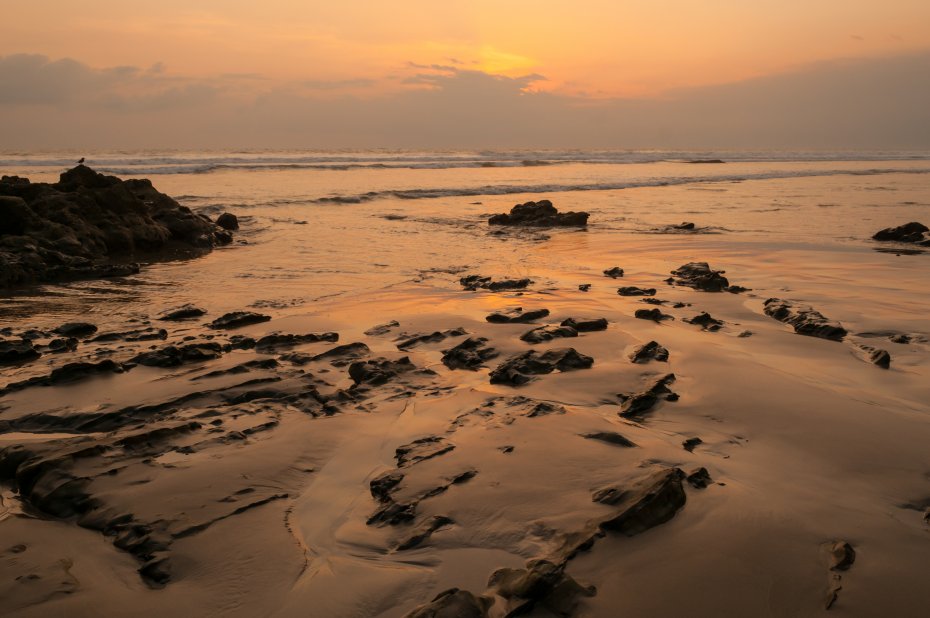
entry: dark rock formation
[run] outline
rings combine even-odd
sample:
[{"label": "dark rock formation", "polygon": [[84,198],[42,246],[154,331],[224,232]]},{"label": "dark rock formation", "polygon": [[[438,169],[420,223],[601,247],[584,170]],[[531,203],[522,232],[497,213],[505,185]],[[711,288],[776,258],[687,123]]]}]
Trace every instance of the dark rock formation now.
[{"label": "dark rock formation", "polygon": [[701,326],[703,330],[711,331],[711,332],[719,330],[723,326],[724,322],[716,319],[706,312],[703,312],[692,318],[684,318],[684,322]]},{"label": "dark rock formation", "polygon": [[406,337],[396,344],[399,350],[407,350],[422,343],[433,343],[440,342],[450,337],[464,336],[468,333],[464,328],[459,327],[454,329],[450,329],[445,331],[436,331],[430,334],[416,335]]},{"label": "dark rock formation", "polygon": [[[674,277],[668,281],[676,284],[694,288],[701,291],[714,292],[728,291],[730,287],[728,279],[722,275],[725,271],[713,271],[706,262],[693,262],[681,266],[671,273]],[[743,288],[737,288],[740,292]]]},{"label": "dark rock formation", "polygon": [[556,370],[565,371],[592,367],[594,358],[578,353],[574,348],[560,348],[549,350],[541,354],[533,350],[513,356],[500,365],[490,373],[490,383],[495,384],[506,384],[512,386],[522,385],[532,380],[532,376],[548,374]]},{"label": "dark rock formation", "polygon": [[548,316],[550,312],[544,308],[535,310],[525,311],[520,307],[503,312],[497,312],[486,316],[486,321],[493,323],[529,323]]},{"label": "dark rock formation", "polygon": [[636,363],[644,363],[653,360],[665,362],[669,357],[669,351],[655,341],[650,341],[638,347],[629,355],[631,362]]},{"label": "dark rock formation", "polygon": [[838,341],[842,341],[847,334],[846,330],[837,322],[830,320],[812,308],[795,304],[790,301],[774,298],[770,298],[764,302],[764,310],[765,314],[777,320],[793,326],[796,333],[804,335],[818,337]]},{"label": "dark rock formation", "polygon": [[679,397],[667,386],[676,380],[675,374],[667,374],[657,379],[648,389],[638,393],[618,395],[622,401],[619,416],[629,418],[639,418],[651,410],[663,399],[667,401],[675,401]]},{"label": "dark rock formation", "polygon": [[492,292],[524,289],[534,282],[527,278],[516,280],[506,280],[493,281],[491,277],[483,277],[480,275],[471,275],[460,278],[460,283],[466,291],[475,291],[479,289],[484,289]]},{"label": "dark rock formation", "polygon": [[552,339],[567,337],[578,337],[578,331],[571,327],[558,325],[547,325],[532,329],[523,334],[520,338],[523,341],[534,344],[554,340]]},{"label": "dark rock formation", "polygon": [[229,233],[154,189],[148,180],[125,180],[100,174],[82,164],[62,174],[58,183],[31,183],[28,179],[6,176],[0,177],[0,288],[43,282],[127,275],[138,272],[138,264],[127,263],[127,259],[142,254],[151,256],[162,250],[179,248],[202,252],[231,241]]},{"label": "dark rock formation", "polygon": [[558,565],[546,559],[535,559],[527,562],[524,569],[503,568],[494,572],[489,579],[489,587],[505,600],[505,616],[514,616],[527,614],[538,608],[544,615],[569,617],[574,614],[580,598],[593,596],[597,590],[591,586],[582,586],[564,571],[564,565]]},{"label": "dark rock formation", "polygon": [[930,228],[918,222],[911,222],[897,227],[884,229],[874,234],[872,238],[878,241],[891,241],[917,244],[923,246],[930,246]]},{"label": "dark rock formation", "polygon": [[228,231],[234,231],[239,229],[239,222],[237,217],[233,214],[226,212],[217,217],[216,221],[216,225]]},{"label": "dark rock formation", "polygon": [[891,356],[888,351],[870,346],[862,345],[857,346],[857,347],[860,354],[863,358],[879,367],[886,369],[890,369],[891,360]]},{"label": "dark rock formation", "polygon": [[477,596],[468,591],[452,588],[439,594],[429,603],[411,611],[403,618],[487,618],[487,612],[493,604],[493,599],[481,596]]},{"label": "dark rock formation", "polygon": [[635,311],[634,316],[639,319],[653,320],[654,321],[659,322],[666,319],[671,319],[672,316],[662,313],[657,307],[652,309],[639,309]]},{"label": "dark rock formation", "polygon": [[211,322],[208,327],[215,329],[231,329],[272,320],[270,316],[249,311],[236,311],[227,313]]},{"label": "dark rock formation", "polygon": [[365,331],[364,334],[370,336],[379,336],[387,334],[391,330],[400,324],[395,320],[393,320],[388,323],[377,325]]},{"label": "dark rock formation", "polygon": [[688,474],[686,480],[691,486],[697,489],[703,489],[710,485],[713,481],[707,469],[703,467],[699,467]]},{"label": "dark rock formation", "polygon": [[590,332],[606,330],[608,326],[608,322],[606,318],[582,318],[578,319],[572,318],[568,318],[561,323],[561,326],[572,328],[579,332]]},{"label": "dark rock formation", "polygon": [[311,357],[308,361],[315,361],[330,360],[334,366],[345,366],[351,361],[366,357],[370,354],[370,348],[365,344],[361,342],[353,342],[353,343],[341,345]]},{"label": "dark rock formation", "polygon": [[362,384],[374,386],[380,385],[403,373],[409,372],[417,367],[406,357],[394,361],[382,358],[356,362],[349,365],[348,372],[349,376],[357,386]]},{"label": "dark rock formation", "polygon": [[451,525],[455,523],[451,518],[444,516],[439,515],[431,517],[420,523],[414,531],[404,540],[399,543],[396,547],[397,552],[412,549],[421,545],[431,537],[433,533],[443,527]]},{"label": "dark rock formation", "polygon": [[624,276],[624,269],[617,266],[604,270],[603,273],[606,276],[612,278],[619,278]]},{"label": "dark rock formation", "polygon": [[593,432],[591,433],[582,434],[583,438],[595,440],[622,447],[634,447],[637,445],[617,432]]},{"label": "dark rock formation", "polygon": [[309,333],[300,335],[296,334],[284,334],[276,333],[264,336],[258,339],[255,344],[256,351],[267,353],[278,348],[285,348],[308,343],[327,342],[334,342],[338,341],[339,337],[338,333],[332,332],[326,332],[322,333]]},{"label": "dark rock formation", "polygon": [[454,450],[455,445],[438,436],[428,436],[399,447],[395,451],[395,458],[399,468],[409,466],[444,454]]},{"label": "dark rock formation", "polygon": [[682,442],[682,446],[685,450],[689,452],[693,452],[695,448],[699,445],[703,443],[702,439],[698,437],[693,437],[687,439]]},{"label": "dark rock formation", "polygon": [[87,337],[97,332],[98,328],[96,325],[90,323],[80,322],[69,322],[57,327],[54,332],[67,337]]},{"label": "dark rock formation", "polygon": [[497,214],[489,218],[488,223],[492,225],[504,225],[542,227],[571,226],[586,226],[590,214],[585,212],[573,212],[559,213],[549,200],[542,200],[515,205],[508,214]]},{"label": "dark rock formation", "polygon": [[132,358],[131,362],[145,366],[160,367],[173,367],[192,362],[198,362],[215,359],[222,355],[224,350],[221,344],[214,342],[202,342],[178,346],[170,345],[160,349],[142,353]]},{"label": "dark rock formation", "polygon": [[580,284],[578,287],[579,291],[586,292],[590,290],[591,286],[591,284]]},{"label": "dark rock formation", "polygon": [[641,482],[633,492],[637,497],[636,501],[618,515],[601,523],[601,529],[619,532],[627,536],[633,536],[670,520],[685,503],[686,498],[682,485],[685,474],[678,468],[670,468],[658,472]]},{"label": "dark rock formation", "polygon": [[634,286],[626,286],[618,289],[617,292],[619,296],[653,296],[657,293],[655,288],[641,288]]},{"label": "dark rock formation", "polygon": [[398,470],[390,470],[371,480],[369,484],[372,497],[381,502],[387,502],[391,500],[391,495],[403,480],[405,475]]},{"label": "dark rock formation", "polygon": [[164,321],[176,321],[194,318],[202,316],[206,314],[205,310],[191,304],[187,304],[180,307],[166,311],[159,315],[157,319]]},{"label": "dark rock formation", "polygon": [[110,359],[106,359],[96,362],[79,362],[69,363],[52,370],[50,374],[12,383],[0,389],[0,396],[32,386],[48,386],[72,383],[80,381],[95,375],[114,373],[122,373],[125,369],[122,365]]},{"label": "dark rock formation", "polygon": [[467,369],[475,371],[484,365],[486,361],[499,356],[499,351],[486,345],[488,339],[483,338],[467,338],[456,346],[443,352],[442,362],[450,369]]},{"label": "dark rock formation", "polygon": [[0,340],[0,365],[7,365],[18,364],[28,362],[39,358],[41,354],[30,341],[26,340],[15,341],[7,340]]},{"label": "dark rock formation", "polygon": [[828,550],[830,558],[830,569],[837,571],[844,571],[849,569],[855,561],[856,553],[853,547],[847,541],[838,540],[831,544]]}]

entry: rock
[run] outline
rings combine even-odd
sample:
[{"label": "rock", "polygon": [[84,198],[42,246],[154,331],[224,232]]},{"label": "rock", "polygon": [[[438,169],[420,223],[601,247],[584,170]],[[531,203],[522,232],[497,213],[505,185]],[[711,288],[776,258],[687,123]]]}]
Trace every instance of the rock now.
[{"label": "rock", "polygon": [[606,318],[584,318],[578,319],[572,318],[568,318],[560,324],[563,326],[572,328],[579,332],[590,332],[606,330],[608,326],[608,322]]},{"label": "rock", "polygon": [[57,327],[54,332],[55,332],[66,337],[86,337],[97,332],[98,328],[96,325],[84,322],[69,322]]},{"label": "rock", "polygon": [[842,341],[848,332],[837,322],[831,321],[812,308],[795,304],[790,301],[774,298],[770,298],[764,302],[764,311],[766,315],[794,327],[795,332],[803,335],[823,338],[838,341]]},{"label": "rock", "polygon": [[651,341],[638,347],[630,354],[629,359],[634,363],[644,363],[653,360],[664,362],[668,360],[669,356],[669,351],[655,341]]},{"label": "rock", "polygon": [[401,374],[416,369],[415,365],[406,357],[393,361],[382,358],[365,361],[355,362],[349,365],[348,372],[349,376],[354,382],[356,386],[363,384],[373,386],[381,385]]},{"label": "rock", "polygon": [[618,295],[623,296],[653,296],[657,293],[655,288],[641,288],[634,286],[625,286],[627,287],[622,287],[617,290]]},{"label": "rock", "polygon": [[54,369],[48,375],[35,377],[22,381],[9,384],[5,387],[0,389],[0,395],[24,389],[33,386],[48,386],[72,383],[83,380],[91,376],[108,373],[122,373],[125,369],[122,365],[110,359],[106,359],[96,362],[79,362],[69,363]]},{"label": "rock", "polygon": [[713,332],[718,330],[723,326],[724,322],[716,319],[706,312],[703,312],[690,319],[687,318],[683,320],[684,322],[701,326],[703,331],[705,330]]},{"label": "rock", "polygon": [[633,536],[670,520],[685,503],[686,498],[682,485],[685,474],[678,468],[669,468],[658,472],[640,482],[630,493],[636,498],[630,506],[617,515],[601,523],[601,529],[619,532],[627,536]]},{"label": "rock", "polygon": [[666,226],[679,230],[694,230],[696,225],[692,222],[684,222],[677,225]]},{"label": "rock", "polygon": [[549,200],[541,200],[537,202],[532,201],[514,206],[508,214],[497,214],[489,218],[488,223],[494,225],[529,226],[538,227],[573,226],[586,226],[590,214],[585,212],[575,212],[559,213]]},{"label": "rock", "polygon": [[349,364],[350,361],[366,357],[370,354],[370,348],[365,344],[361,342],[353,342],[353,343],[337,346],[326,351],[311,357],[308,361],[320,361],[334,359],[330,362],[335,366],[343,366]]},{"label": "rock", "polygon": [[112,332],[96,335],[87,341],[92,342],[124,341],[129,342],[141,341],[162,340],[167,339],[168,334],[167,330],[158,328],[146,327],[146,328]]},{"label": "rock", "polygon": [[455,445],[438,436],[428,436],[399,447],[395,451],[395,458],[399,468],[410,466],[418,463],[447,453],[455,449]]},{"label": "rock", "polygon": [[364,334],[370,336],[380,336],[386,334],[395,327],[399,326],[399,322],[392,320],[390,322],[373,327],[365,331]]},{"label": "rock", "polygon": [[616,266],[609,269],[604,270],[603,273],[606,276],[612,278],[620,278],[624,276],[624,269]]},{"label": "rock", "polygon": [[164,321],[178,321],[202,316],[206,314],[205,310],[191,304],[186,304],[182,306],[174,309],[168,310],[159,315],[157,319]]},{"label": "rock", "polygon": [[270,316],[249,311],[237,311],[225,314],[209,323],[209,327],[215,329],[231,329],[272,320]]},{"label": "rock", "polygon": [[860,353],[865,359],[879,367],[886,369],[890,369],[891,358],[890,353],[885,350],[864,345],[857,346]]},{"label": "rock", "polygon": [[504,384],[512,386],[522,385],[532,380],[532,376],[548,374],[556,370],[567,371],[592,367],[594,360],[590,357],[579,353],[573,348],[560,348],[547,351],[541,354],[534,350],[529,351],[513,356],[493,370],[490,374],[490,383],[495,384]]},{"label": "rock", "polygon": [[407,350],[422,343],[433,343],[440,342],[450,337],[464,336],[468,333],[463,327],[443,331],[436,331],[430,334],[410,336],[396,344],[399,350]]},{"label": "rock", "polygon": [[0,365],[7,365],[18,364],[28,362],[39,358],[41,354],[30,341],[24,340],[18,341],[0,340]]},{"label": "rock", "polygon": [[479,275],[470,275],[465,277],[460,278],[460,283],[465,290],[472,291],[483,289],[495,292],[499,291],[518,290],[524,289],[534,282],[527,278],[516,280],[504,280],[494,281],[489,277],[483,277]]},{"label": "rock", "polygon": [[326,332],[322,333],[309,333],[300,335],[294,334],[282,334],[276,333],[264,336],[258,339],[255,344],[256,351],[266,353],[280,347],[291,347],[304,344],[322,342],[334,342],[338,341],[339,337],[338,333],[332,332]]},{"label": "rock", "polygon": [[912,222],[896,227],[884,229],[874,234],[872,238],[878,241],[891,241],[898,242],[913,243],[925,246],[930,246],[930,236],[926,233],[930,232],[930,228],[918,222]]},{"label": "rock", "polygon": [[705,467],[699,467],[688,474],[686,480],[691,486],[697,489],[703,489],[710,485],[713,481]]},{"label": "rock", "polygon": [[834,542],[828,547],[828,551],[830,558],[830,569],[836,571],[844,571],[849,569],[855,561],[856,557],[856,553],[853,547],[846,541],[839,540]]},{"label": "rock", "polygon": [[737,336],[740,338],[747,338],[752,336],[754,332],[747,330],[745,330],[740,332]]},{"label": "rock", "polygon": [[504,312],[497,312],[486,316],[486,321],[493,323],[529,323],[547,317],[550,313],[548,309],[541,309],[526,311],[524,312],[522,308],[518,307]]},{"label": "rock", "polygon": [[219,358],[223,352],[223,346],[216,342],[200,342],[180,346],[170,345],[160,349],[140,354],[132,358],[131,362],[146,366],[169,368],[192,362],[200,362]]},{"label": "rock", "polygon": [[228,231],[234,231],[239,229],[239,222],[237,216],[226,211],[217,217],[216,221],[216,225]]},{"label": "rock", "polygon": [[557,338],[570,337],[578,337],[578,332],[573,328],[566,326],[547,325],[536,328],[526,332],[519,338],[523,341],[534,344],[550,341]]},{"label": "rock", "polygon": [[590,290],[591,286],[591,284],[580,284],[578,287],[579,291],[586,292]]},{"label": "rock", "polygon": [[637,445],[617,432],[593,432],[591,433],[581,434],[583,438],[601,441],[610,444],[623,447],[634,447]]},{"label": "rock", "polygon": [[499,353],[496,349],[486,346],[487,338],[468,338],[456,346],[443,352],[442,362],[450,369],[467,369],[475,371],[482,367],[486,361],[498,357]]},{"label": "rock", "polygon": [[443,527],[451,525],[455,523],[451,518],[444,516],[438,515],[429,518],[420,524],[409,537],[399,543],[396,547],[397,552],[412,549],[421,545],[430,538],[433,533]]},{"label": "rock", "polygon": [[415,609],[403,618],[487,618],[487,612],[493,604],[493,600],[485,597],[477,596],[469,592],[456,588],[452,588],[439,594],[429,603]]},{"label": "rock", "polygon": [[602,488],[597,490],[592,493],[592,501],[597,503],[609,505],[615,505],[622,501],[626,496],[627,492],[621,488],[612,486],[610,487]]},{"label": "rock", "polygon": [[383,503],[391,500],[391,494],[403,480],[405,475],[398,470],[391,470],[380,475],[370,482],[370,491],[373,498]]},{"label": "rock", "polygon": [[500,596],[507,601],[505,607],[505,616],[515,616],[528,613],[538,608],[548,615],[568,617],[573,615],[581,597],[589,597],[594,595],[596,591],[593,586],[582,586],[571,577],[564,572],[564,567],[544,559],[535,559],[527,562],[524,569],[501,568],[491,575],[488,584]]},{"label": "rock", "polygon": [[682,442],[682,446],[685,450],[689,452],[693,452],[695,448],[699,445],[703,443],[702,439],[698,437],[693,437],[687,439]]},{"label": "rock", "polygon": [[674,374],[667,374],[657,379],[648,389],[638,393],[618,395],[622,399],[621,409],[618,415],[627,418],[639,418],[653,409],[663,398],[667,401],[675,401],[679,398],[676,393],[672,392],[668,385],[676,379]]},{"label": "rock", "polygon": [[138,264],[126,262],[126,258],[142,253],[178,249],[203,253],[232,240],[229,233],[154,189],[149,181],[140,179],[126,180],[100,174],[82,164],[61,174],[58,184],[32,183],[25,179],[3,175],[0,181],[0,287],[77,279],[131,275],[139,271]]},{"label": "rock", "polygon": [[652,309],[639,309],[635,311],[634,316],[639,319],[653,320],[654,321],[659,322],[666,319],[671,319],[672,316],[662,313],[657,307]]},{"label": "rock", "polygon": [[729,282],[727,278],[723,276],[724,271],[713,271],[706,262],[692,262],[681,266],[672,272],[672,276],[678,277],[670,280],[676,284],[694,288],[698,290],[710,292],[719,292],[727,290],[729,286]]}]

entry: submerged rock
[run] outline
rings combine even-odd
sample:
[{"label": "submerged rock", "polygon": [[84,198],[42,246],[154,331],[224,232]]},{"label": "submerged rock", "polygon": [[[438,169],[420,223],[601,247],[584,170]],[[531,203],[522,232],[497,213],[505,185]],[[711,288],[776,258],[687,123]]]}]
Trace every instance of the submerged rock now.
[{"label": "submerged rock", "polygon": [[170,345],[160,349],[140,354],[132,358],[131,362],[145,366],[160,367],[174,367],[191,362],[198,362],[215,359],[223,354],[223,346],[215,342],[200,342],[178,346]]},{"label": "submerged rock", "polygon": [[842,341],[847,334],[847,330],[838,322],[832,321],[810,307],[798,305],[789,301],[776,298],[770,298],[764,302],[764,311],[766,315],[794,327],[795,333],[838,341]]},{"label": "submerged rock", "polygon": [[422,343],[433,343],[440,342],[450,337],[464,336],[468,333],[464,328],[459,327],[454,329],[450,329],[445,331],[436,331],[430,334],[409,336],[400,341],[396,344],[399,350],[407,350]]},{"label": "submerged rock", "polygon": [[122,180],[116,177],[103,175],[82,164],[61,174],[59,183],[31,183],[28,179],[6,176],[0,177],[0,287],[4,287],[63,280],[129,275],[139,271],[138,264],[123,262],[137,253],[182,248],[203,252],[231,240],[228,232],[154,189],[150,181],[142,179]]},{"label": "submerged rock", "polygon": [[536,202],[528,202],[514,206],[508,214],[497,214],[489,218],[488,223],[494,225],[529,226],[538,227],[573,226],[586,226],[590,214],[585,212],[573,212],[559,213],[549,200],[541,200]]},{"label": "submerged rock", "polygon": [[522,385],[532,380],[532,376],[548,374],[556,370],[567,371],[592,367],[594,360],[590,357],[579,353],[573,348],[559,348],[540,353],[533,350],[513,356],[500,365],[490,373],[490,383],[495,384],[506,384],[512,386]]}]

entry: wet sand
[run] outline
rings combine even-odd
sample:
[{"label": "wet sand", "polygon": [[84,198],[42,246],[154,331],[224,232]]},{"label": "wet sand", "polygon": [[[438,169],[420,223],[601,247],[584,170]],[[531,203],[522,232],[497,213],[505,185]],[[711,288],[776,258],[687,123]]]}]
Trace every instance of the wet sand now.
[{"label": "wet sand", "polygon": [[[138,365],[62,385],[28,387],[4,393],[0,401],[0,469],[36,486],[29,500],[5,487],[0,518],[0,589],[8,615],[404,616],[451,587],[486,596],[496,617],[527,600],[488,580],[498,568],[522,568],[531,559],[549,559],[581,586],[573,594],[539,595],[529,615],[619,616],[814,616],[829,611],[851,616],[921,616],[930,599],[925,583],[930,526],[930,393],[927,254],[905,255],[877,251],[870,232],[918,218],[927,193],[921,177],[887,176],[854,182],[884,190],[849,192],[838,179],[795,179],[706,186],[727,191],[712,219],[686,212],[699,193],[689,186],[625,190],[616,202],[597,197],[588,229],[490,233],[480,216],[524,200],[508,197],[469,206],[463,197],[446,224],[375,218],[385,205],[366,205],[352,215],[407,232],[379,269],[359,250],[355,277],[324,276],[319,287],[345,287],[331,297],[271,279],[224,296],[218,272],[245,268],[259,245],[228,248],[200,260],[151,268],[211,273],[203,289],[136,299],[130,308],[86,315],[103,333],[154,326],[169,331],[165,341],[81,342],[75,350],[2,370],[1,388],[77,360],[129,362],[150,348],[218,342],[215,358],[162,367]],[[592,366],[536,375],[525,385],[492,384],[488,373],[517,354],[567,348],[594,359]],[[804,336],[763,312],[771,296],[812,307],[849,331],[843,342]],[[665,282],[674,268],[704,260],[747,292],[707,292]],[[321,256],[329,244],[364,247],[374,232],[343,229],[277,251],[304,255],[306,270],[327,270]],[[640,217],[670,224],[692,218],[720,233],[642,234],[615,225],[634,202]],[[533,345],[520,339],[526,331],[570,318],[606,318],[608,327]],[[470,337],[497,352],[475,370],[447,368],[442,354]],[[233,337],[338,332],[339,340],[249,347]],[[469,274],[533,281],[523,291],[466,291],[458,280]],[[227,311],[244,309],[268,314],[272,320],[226,331],[204,326]],[[24,310],[12,330],[49,329],[80,314]],[[204,317],[180,322],[157,322],[157,312],[184,301],[207,309]],[[517,308],[550,310],[534,323],[490,324],[486,315]],[[631,412],[628,401],[671,373],[675,378],[648,409]],[[669,352],[667,361],[630,362],[630,353],[654,340]],[[855,562],[833,570],[829,549],[840,540],[855,548]],[[427,217],[422,203],[392,202],[390,212],[413,219]],[[882,348],[892,355],[888,370],[872,365],[859,346]],[[312,294],[313,302],[251,307],[258,298],[290,298]],[[641,506],[646,529],[610,522]],[[644,486],[659,473],[670,476],[658,503]],[[687,322],[703,311],[724,323],[715,332]],[[457,330],[440,339],[397,348],[412,336]],[[752,218],[775,200],[806,205]],[[623,285],[657,289],[654,297],[619,296]],[[578,195],[547,195],[559,208],[578,209]],[[657,308],[670,317],[657,322],[634,317],[636,310]],[[339,355],[313,357],[355,341],[365,343]],[[710,483],[677,478],[705,467]],[[618,433],[633,446],[590,437],[599,433]],[[614,489],[612,504],[591,499],[602,489]],[[353,364],[375,359],[392,362],[350,370]],[[615,265],[625,269],[621,279],[602,274]]]}]

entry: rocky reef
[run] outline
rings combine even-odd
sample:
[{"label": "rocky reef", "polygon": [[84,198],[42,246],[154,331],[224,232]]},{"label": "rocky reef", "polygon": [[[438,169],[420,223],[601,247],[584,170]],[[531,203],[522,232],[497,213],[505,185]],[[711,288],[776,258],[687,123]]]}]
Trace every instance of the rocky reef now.
[{"label": "rocky reef", "polygon": [[231,232],[157,191],[147,179],[126,180],[101,174],[84,165],[79,165],[61,174],[58,183],[34,183],[25,178],[10,176],[0,177],[0,288],[57,281],[129,275],[138,272],[137,258],[157,259],[159,253],[174,251],[207,252],[216,246],[231,243]]}]

